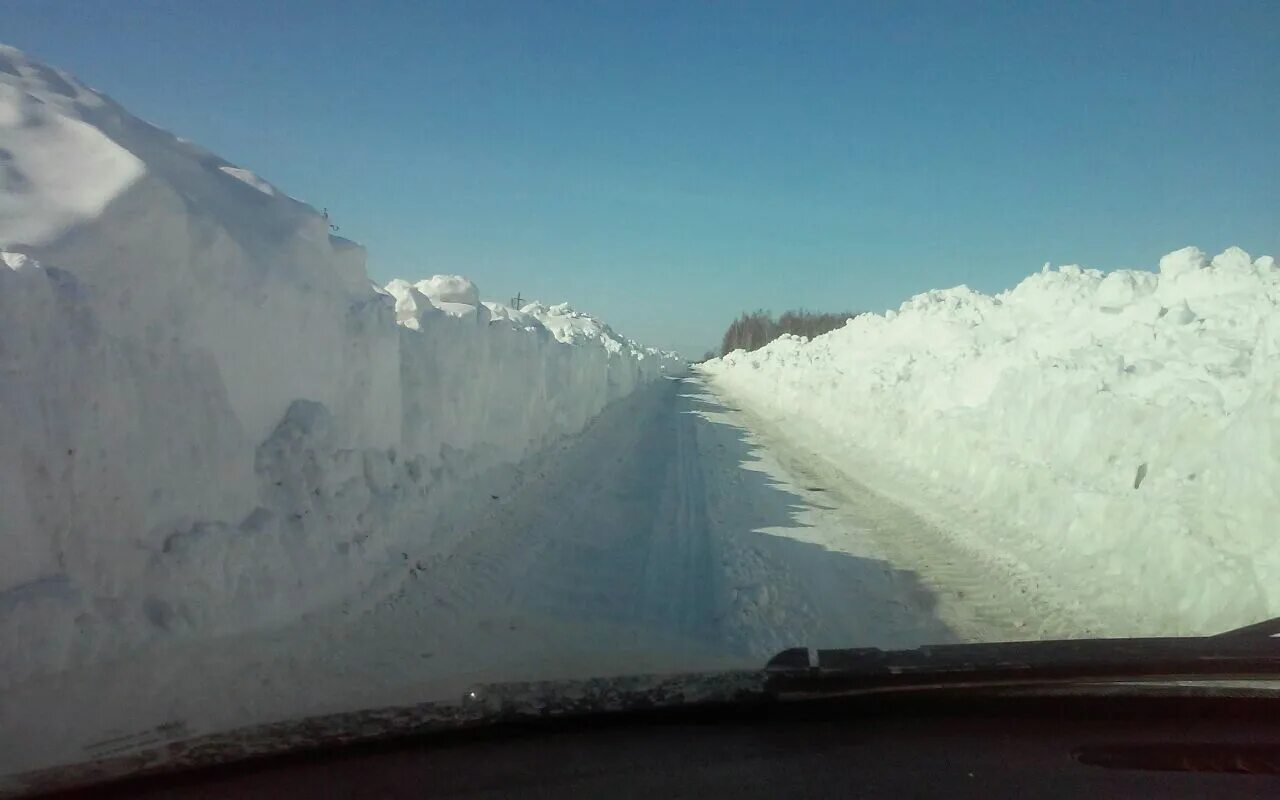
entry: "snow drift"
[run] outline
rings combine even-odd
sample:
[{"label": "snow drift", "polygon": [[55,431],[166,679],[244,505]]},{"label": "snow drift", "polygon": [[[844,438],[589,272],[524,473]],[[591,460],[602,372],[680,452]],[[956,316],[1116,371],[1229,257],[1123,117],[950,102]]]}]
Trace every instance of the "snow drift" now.
[{"label": "snow drift", "polygon": [[879,462],[979,521],[955,526],[971,545],[1053,579],[1085,606],[1115,621],[1115,634],[1204,633],[1280,614],[1280,274],[1271,256],[1255,259],[1234,247],[1212,259],[1189,247],[1161,258],[1158,272],[1047,267],[1006,292],[991,297],[962,287],[917,295],[895,312],[862,316],[813,341],[786,336],[755,352],[736,351],[703,367],[719,386],[788,426],[827,438],[826,454],[837,462]]},{"label": "snow drift", "polygon": [[680,365],[674,356],[639,347],[597,321],[563,307],[514,309],[481,303],[474,283],[454,275],[371,288],[361,247],[330,234],[326,218],[253,174],[131,116],[114,101],[10,48],[0,50],[0,506],[0,683],[109,656],[122,648],[176,635],[225,633],[280,623],[357,590],[393,560],[439,553],[524,459],[585,426],[606,404]]}]

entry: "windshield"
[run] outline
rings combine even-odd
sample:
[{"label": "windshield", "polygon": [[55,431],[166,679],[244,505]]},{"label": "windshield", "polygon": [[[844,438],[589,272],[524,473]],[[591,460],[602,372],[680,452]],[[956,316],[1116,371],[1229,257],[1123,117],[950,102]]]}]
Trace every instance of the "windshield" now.
[{"label": "windshield", "polygon": [[410,4],[8,2],[0,62],[0,768],[6,776],[262,723],[461,697],[478,683],[759,668],[785,648],[882,647],[1067,638],[1204,635],[1280,615],[1280,271],[1276,267],[1280,116],[1276,5],[1041,7],[491,3]]}]

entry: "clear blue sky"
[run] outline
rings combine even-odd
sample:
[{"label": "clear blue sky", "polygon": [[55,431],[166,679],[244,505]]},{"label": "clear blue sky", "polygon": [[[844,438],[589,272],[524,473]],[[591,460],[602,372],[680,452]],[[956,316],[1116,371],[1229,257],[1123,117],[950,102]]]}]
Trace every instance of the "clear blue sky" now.
[{"label": "clear blue sky", "polygon": [[65,2],[9,0],[0,13],[0,39],[81,77],[151,121],[258,172],[300,199],[328,208],[344,233],[368,246],[370,274],[378,281],[456,271],[473,277],[487,298],[567,299],[637,339],[697,353],[713,344],[731,317],[753,307],[882,310],[921,290],[964,283],[986,290],[1005,288],[1046,262],[1151,267],[1162,253],[1190,243],[1214,252],[1235,242],[1255,255],[1280,252],[1280,3],[799,3],[271,2]]}]

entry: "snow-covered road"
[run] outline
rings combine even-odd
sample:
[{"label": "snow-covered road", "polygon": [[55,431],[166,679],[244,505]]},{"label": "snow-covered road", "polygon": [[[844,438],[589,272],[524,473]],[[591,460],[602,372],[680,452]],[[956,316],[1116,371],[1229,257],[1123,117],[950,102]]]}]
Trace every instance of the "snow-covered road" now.
[{"label": "snow-covered road", "polygon": [[[512,498],[503,498],[452,558],[429,567],[418,577],[440,603],[461,616],[473,616],[483,604],[489,617],[519,625],[529,617],[605,626],[623,632],[627,641],[674,647],[678,658],[712,655],[754,665],[786,646],[871,644],[893,646],[952,640],[961,635],[939,617],[938,601],[914,573],[886,561],[876,542],[924,523],[866,492],[855,493],[819,464],[798,464],[783,446],[765,441],[750,429],[744,412],[723,405],[700,380],[691,378],[660,382],[613,407],[544,474],[533,478]],[[981,632],[987,637],[1018,634],[1016,620],[992,618]],[[976,571],[953,577],[962,590],[985,583],[986,574]],[[409,583],[394,602],[420,608],[419,589]],[[937,551],[921,554],[922,561],[949,561]],[[614,643],[604,640],[595,646],[608,651]]]},{"label": "snow-covered road", "polygon": [[507,480],[449,555],[425,560],[406,552],[377,593],[278,630],[198,642],[179,642],[79,674],[66,674],[29,682],[0,700],[0,731],[23,731],[23,741],[3,742],[4,772],[60,761],[79,760],[138,742],[305,714],[457,696],[471,683],[761,665],[770,654],[789,646],[902,646],[967,639],[1026,638],[1060,611],[1025,593],[994,567],[955,548],[911,511],[882,499],[766,430],[767,424],[723,402],[698,378],[658,381],[609,407],[584,433]]}]

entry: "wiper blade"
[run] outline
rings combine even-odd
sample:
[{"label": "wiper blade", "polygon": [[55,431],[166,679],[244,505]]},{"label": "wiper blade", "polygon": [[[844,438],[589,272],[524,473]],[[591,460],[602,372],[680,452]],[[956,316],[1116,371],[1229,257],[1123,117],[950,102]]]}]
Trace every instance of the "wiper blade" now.
[{"label": "wiper blade", "polygon": [[1275,636],[1280,635],[1280,617],[1275,617],[1267,620],[1236,628],[1217,634],[1211,637],[1217,639],[1246,639],[1253,640],[1268,639]]},{"label": "wiper blade", "polygon": [[910,650],[887,651],[874,648],[815,650],[798,648],[781,652],[766,665],[771,690],[780,695],[811,692],[825,694],[860,691],[1062,682],[1170,680],[1274,680],[1280,678],[1280,641],[1251,632],[1262,629],[1251,625],[1249,634],[1204,637],[1065,640],[926,646]]}]

